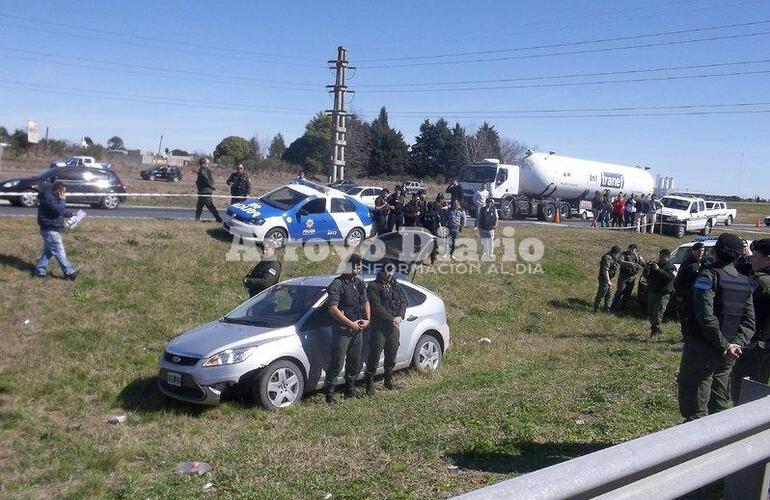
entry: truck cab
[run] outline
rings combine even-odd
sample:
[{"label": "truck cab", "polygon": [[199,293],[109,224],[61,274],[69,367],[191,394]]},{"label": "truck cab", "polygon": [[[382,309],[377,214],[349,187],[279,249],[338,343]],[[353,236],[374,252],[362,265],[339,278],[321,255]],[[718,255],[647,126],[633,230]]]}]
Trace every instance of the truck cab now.
[{"label": "truck cab", "polygon": [[657,223],[662,225],[663,231],[679,238],[684,237],[686,233],[698,232],[704,236],[710,234],[715,221],[711,213],[707,208],[705,200],[700,198],[672,195],[667,195],[660,199],[662,206]]},{"label": "truck cab", "polygon": [[731,226],[735,219],[737,214],[736,209],[732,209],[727,206],[726,202],[722,201],[706,201],[706,209],[711,215],[714,224],[722,223],[726,226]]}]

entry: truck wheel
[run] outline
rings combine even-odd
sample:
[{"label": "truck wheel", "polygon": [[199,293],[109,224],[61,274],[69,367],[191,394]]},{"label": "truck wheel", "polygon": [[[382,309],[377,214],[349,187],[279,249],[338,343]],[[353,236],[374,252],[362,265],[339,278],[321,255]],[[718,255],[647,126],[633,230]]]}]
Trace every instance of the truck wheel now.
[{"label": "truck wheel", "polygon": [[686,233],[686,228],[684,224],[680,224],[676,227],[675,232],[675,236],[680,239],[684,237]]},{"label": "truck wheel", "polygon": [[513,203],[509,200],[505,200],[501,202],[500,215],[501,219],[509,220],[513,219],[514,213]]},{"label": "truck wheel", "polygon": [[559,215],[561,220],[566,220],[570,217],[571,211],[570,206],[567,204],[561,204],[559,207]]},{"label": "truck wheel", "polygon": [[553,221],[557,210],[555,206],[551,204],[548,204],[543,207],[542,212],[542,220],[549,222]]},{"label": "truck wheel", "polygon": [[725,226],[731,226],[733,222],[733,218],[732,215],[729,215],[726,220],[725,222]]},{"label": "truck wheel", "polygon": [[704,236],[711,234],[712,226],[712,221],[708,220],[706,224],[702,230],[701,231],[701,235]]}]

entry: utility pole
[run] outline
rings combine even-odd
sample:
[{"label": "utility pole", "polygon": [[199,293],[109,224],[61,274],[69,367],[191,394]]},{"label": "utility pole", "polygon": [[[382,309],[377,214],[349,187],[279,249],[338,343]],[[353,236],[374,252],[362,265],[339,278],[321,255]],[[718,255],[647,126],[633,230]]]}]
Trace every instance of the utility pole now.
[{"label": "utility pole", "polygon": [[347,60],[347,48],[339,46],[336,60],[327,61],[331,68],[336,70],[335,84],[326,86],[333,95],[334,104],[333,109],[325,111],[332,115],[331,136],[330,171],[332,182],[344,179],[346,135],[345,93],[354,93],[347,88],[346,81],[347,68],[351,68]]},{"label": "utility pole", "polygon": [[160,138],[158,150],[156,157],[153,162],[154,166],[159,160],[159,159],[161,151],[163,139],[163,135],[161,135]]}]

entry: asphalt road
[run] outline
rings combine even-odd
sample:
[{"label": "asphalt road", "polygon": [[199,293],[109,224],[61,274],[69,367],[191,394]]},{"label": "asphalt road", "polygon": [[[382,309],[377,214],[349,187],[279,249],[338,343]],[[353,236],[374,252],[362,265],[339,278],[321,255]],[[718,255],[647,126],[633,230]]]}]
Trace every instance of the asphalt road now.
[{"label": "asphalt road", "polygon": [[[82,208],[86,211],[89,218],[145,219],[176,220],[194,220],[195,208],[173,207],[129,206],[122,206],[115,210],[94,209],[84,204]],[[0,216],[15,217],[35,217],[37,212],[36,208],[15,207],[4,201],[0,201]],[[763,226],[758,228],[750,224],[733,224],[732,229],[743,231],[770,234],[770,228]],[[562,227],[590,227],[590,223],[577,219],[571,219],[558,225]],[[554,224],[528,220],[526,221],[502,221],[501,224],[530,225],[546,225],[558,226]],[[205,208],[202,215],[202,220],[214,220]],[[69,205],[74,209],[79,205]],[[224,212],[224,208],[220,212]]]}]

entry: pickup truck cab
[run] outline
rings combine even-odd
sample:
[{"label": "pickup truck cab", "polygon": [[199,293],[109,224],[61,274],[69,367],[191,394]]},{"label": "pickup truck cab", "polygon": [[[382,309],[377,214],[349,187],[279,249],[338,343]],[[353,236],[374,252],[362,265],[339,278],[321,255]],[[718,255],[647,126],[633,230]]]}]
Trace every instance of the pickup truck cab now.
[{"label": "pickup truck cab", "polygon": [[699,232],[703,236],[710,234],[714,221],[713,215],[707,210],[705,200],[700,198],[672,195],[667,195],[660,199],[662,206],[656,223],[663,225],[663,231],[680,239],[687,233]]},{"label": "pickup truck cab", "polygon": [[726,226],[731,226],[735,219],[737,214],[736,209],[727,208],[727,204],[723,201],[706,201],[706,209],[712,216],[714,224],[722,223]]},{"label": "pickup truck cab", "polygon": [[93,157],[87,156],[73,156],[67,158],[63,161],[53,162],[49,165],[49,168],[66,167],[84,167],[97,168],[105,170],[110,170],[111,164],[97,163]]}]

